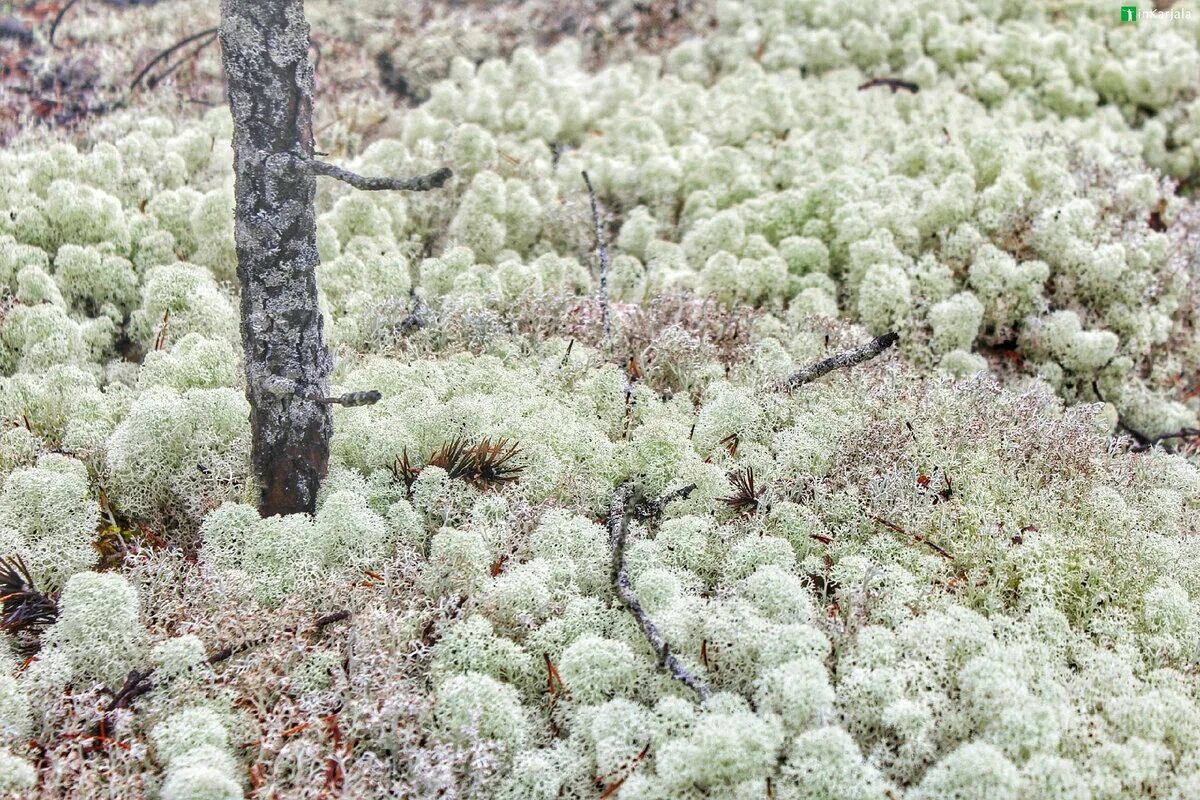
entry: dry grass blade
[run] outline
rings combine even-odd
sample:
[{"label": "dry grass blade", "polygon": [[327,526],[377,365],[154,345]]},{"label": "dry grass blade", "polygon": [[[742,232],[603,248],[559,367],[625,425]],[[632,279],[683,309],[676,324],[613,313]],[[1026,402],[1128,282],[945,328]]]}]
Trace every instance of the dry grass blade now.
[{"label": "dry grass blade", "polygon": [[520,451],[518,443],[503,437],[493,443],[489,438],[484,438],[474,449],[474,462],[475,474],[472,481],[480,485],[502,484],[518,480],[525,467],[510,463]]},{"label": "dry grass blade", "polygon": [[411,494],[411,490],[420,472],[420,467],[413,464],[410,459],[407,448],[402,451],[402,455],[395,458],[391,468],[393,475],[395,481],[404,483],[407,494]]},{"label": "dry grass blade", "polygon": [[26,654],[36,652],[40,645],[39,638],[42,631],[56,621],[58,610],[55,601],[48,595],[37,590],[26,565],[19,556],[0,558],[0,600],[3,616],[0,620],[0,629],[17,638],[17,649]]},{"label": "dry grass blade", "polygon": [[493,440],[487,436],[475,444],[464,436],[458,435],[438,448],[423,465],[416,465],[410,459],[406,449],[393,463],[391,470],[396,480],[405,484],[409,491],[424,467],[429,466],[442,468],[449,477],[469,482],[479,488],[484,489],[517,481],[526,467],[512,462],[521,451],[519,443],[506,437]]},{"label": "dry grass blade", "polygon": [[475,449],[464,436],[459,435],[441,446],[428,460],[426,466],[438,467],[444,470],[450,478],[470,480],[475,472]]},{"label": "dry grass blade", "polygon": [[735,490],[732,494],[719,498],[719,501],[728,505],[736,511],[746,513],[754,513],[758,508],[762,490],[756,487],[753,468],[747,468],[729,473],[728,479]]}]

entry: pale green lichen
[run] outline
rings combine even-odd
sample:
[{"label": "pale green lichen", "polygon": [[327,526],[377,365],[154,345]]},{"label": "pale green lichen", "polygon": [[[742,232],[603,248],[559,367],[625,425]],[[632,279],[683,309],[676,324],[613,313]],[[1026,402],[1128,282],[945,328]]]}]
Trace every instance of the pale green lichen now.
[{"label": "pale green lichen", "polygon": [[145,631],[141,618],[140,600],[136,591],[122,576],[110,573],[78,572],[67,581],[62,593],[57,620],[45,635],[47,648],[64,656],[72,679],[80,682],[95,681],[108,685],[119,685],[129,671],[140,664],[145,651]]},{"label": "pale green lichen", "polygon": [[[472,34],[404,37],[437,62],[419,81],[428,102],[379,119],[383,138],[370,143],[344,118],[319,135],[323,146],[363,174],[410,175],[448,163],[459,177],[435,193],[364,193],[324,181],[317,195],[320,305],[337,359],[332,393],[379,390],[377,405],[335,409],[333,461],[315,514],[262,519],[250,501],[248,407],[241,396],[228,112],[191,122],[115,114],[80,147],[35,141],[0,154],[0,284],[5,290],[0,333],[0,555],[22,555],[42,591],[61,591],[59,617],[28,666],[4,653],[0,690],[0,780],[6,790],[97,772],[171,799],[241,797],[246,773],[285,794],[344,779],[346,792],[525,798],[1014,798],[1194,797],[1200,789],[1198,512],[1200,476],[1187,458],[1112,446],[1118,425],[1151,436],[1196,425],[1195,267],[1187,256],[1196,213],[1163,174],[1187,180],[1196,173],[1196,21],[1183,18],[1118,25],[1113,9],[905,2],[885,9],[768,1],[713,4],[713,25],[660,52],[586,69],[573,38],[540,52]],[[641,630],[614,596],[606,516],[614,487],[631,479],[649,500],[693,483],[691,494],[631,523],[625,561],[633,590],[683,665],[716,693],[704,704],[660,670]],[[421,465],[455,439],[516,442],[517,479],[489,484],[426,465],[411,486],[400,462]],[[834,350],[895,328],[902,353],[782,394],[767,385]],[[105,721],[112,726],[79,767],[56,734],[95,726],[77,716],[149,665],[154,686]],[[580,170],[592,177],[609,249],[610,340],[601,332],[594,231]],[[737,509],[725,502],[752,468],[761,496]],[[878,74],[916,81],[919,93],[857,86]],[[346,631],[306,620],[333,607],[352,611]],[[344,108],[370,115],[379,105],[350,96]],[[323,10],[323,21],[354,27],[360,19]],[[146,745],[164,774],[145,780]],[[206,654],[246,646],[220,667]],[[597,17],[600,40],[624,35]],[[366,49],[392,47],[381,27]]]}]

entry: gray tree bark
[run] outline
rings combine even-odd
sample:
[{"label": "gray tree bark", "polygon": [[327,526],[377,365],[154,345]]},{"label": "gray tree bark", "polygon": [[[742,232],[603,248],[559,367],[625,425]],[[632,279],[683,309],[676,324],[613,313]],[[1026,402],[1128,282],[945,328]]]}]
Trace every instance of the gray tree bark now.
[{"label": "gray tree bark", "polygon": [[369,391],[329,398],[332,358],[324,342],[316,279],[318,261],[314,199],[317,175],[339,179],[358,189],[424,191],[440,187],[453,176],[447,167],[412,178],[366,177],[315,160],[312,127],[313,71],[308,58],[310,28],[304,16],[303,0],[223,0],[219,36],[234,127],[235,237],[241,295],[241,331],[245,355],[246,393],[251,406],[252,457],[261,514],[314,513],[319,484],[327,473],[332,432],[331,404],[361,405],[378,401],[379,392]]},{"label": "gray tree bark", "polygon": [[315,175],[304,166],[313,158],[312,111],[312,69],[308,58],[309,32],[301,0],[223,0],[220,40],[234,126],[235,226],[247,396],[252,409],[252,458],[260,495],[259,510],[263,515],[314,512],[318,485],[327,472],[332,424],[330,405],[320,401],[328,394],[333,359],[324,343],[316,280],[318,260],[314,203]]}]

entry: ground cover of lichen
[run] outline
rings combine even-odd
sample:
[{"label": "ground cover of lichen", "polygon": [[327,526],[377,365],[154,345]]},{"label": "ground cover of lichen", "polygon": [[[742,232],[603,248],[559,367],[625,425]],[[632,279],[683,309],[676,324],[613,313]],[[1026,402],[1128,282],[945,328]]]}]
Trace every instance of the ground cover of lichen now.
[{"label": "ground cover of lichen", "polygon": [[[409,196],[321,186],[319,279],[338,392],[380,391],[379,404],[336,410],[333,463],[316,516],[261,519],[254,510],[237,313],[229,114],[218,108],[194,119],[112,113],[74,140],[28,135],[0,156],[0,417],[0,556],[19,556],[57,619],[13,632],[0,652],[0,790],[23,797],[904,798],[1190,798],[1200,794],[1200,474],[1182,438],[1148,450],[1130,444],[1197,425],[1197,162],[1200,13],[1124,26],[1108,4],[760,2],[705,5],[701,36],[654,55],[630,48],[598,70],[574,37],[476,64],[431,34],[421,98],[364,134],[353,119],[334,119],[320,133],[363,174],[417,174],[448,163],[457,175],[445,190]],[[632,522],[626,560],[634,590],[681,662],[714,691],[707,703],[660,670],[638,625],[613,594],[607,516],[615,488],[630,480],[649,500],[694,483],[692,493]],[[816,359],[891,329],[901,336],[895,351],[787,394],[775,382]],[[596,187],[611,245],[611,340],[604,337],[584,168]],[[486,440],[518,448],[499,473],[455,469],[445,446]],[[873,76],[913,81],[920,91],[857,88]]]}]

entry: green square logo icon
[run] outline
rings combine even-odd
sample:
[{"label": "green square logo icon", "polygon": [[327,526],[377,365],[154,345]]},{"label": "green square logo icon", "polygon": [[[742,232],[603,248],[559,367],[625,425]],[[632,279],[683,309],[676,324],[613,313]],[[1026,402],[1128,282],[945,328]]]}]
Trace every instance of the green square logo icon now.
[{"label": "green square logo icon", "polygon": [[1137,20],[1137,6],[1121,6],[1121,23],[1135,23]]}]

